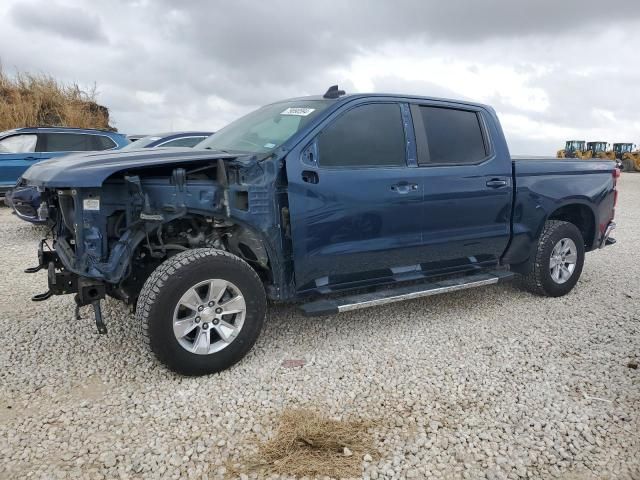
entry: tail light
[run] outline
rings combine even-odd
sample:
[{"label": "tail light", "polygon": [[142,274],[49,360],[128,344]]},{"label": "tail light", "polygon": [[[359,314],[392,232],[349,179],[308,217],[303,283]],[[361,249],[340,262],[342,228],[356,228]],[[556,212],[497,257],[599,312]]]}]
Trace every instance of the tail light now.
[{"label": "tail light", "polygon": [[614,179],[614,183],[618,181],[617,180],[621,175],[621,170],[617,167],[615,167],[613,172],[612,175]]}]

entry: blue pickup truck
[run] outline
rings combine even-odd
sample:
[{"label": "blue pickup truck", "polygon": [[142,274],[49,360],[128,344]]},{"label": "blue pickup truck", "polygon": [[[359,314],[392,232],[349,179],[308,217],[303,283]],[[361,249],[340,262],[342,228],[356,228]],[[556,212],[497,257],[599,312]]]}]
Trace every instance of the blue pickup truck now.
[{"label": "blue pickup truck", "polygon": [[611,244],[618,172],[612,161],[511,158],[495,110],[482,104],[413,96],[377,94],[346,95],[334,85],[324,95],[291,99],[267,105],[233,122],[200,145],[203,149],[97,153],[35,164],[23,178],[42,192],[41,216],[50,224],[53,238],[41,241],[38,265],[26,271],[48,270],[49,291],[33,297],[40,302],[55,294],[75,294],[76,306],[93,305],[98,332],[107,332],[99,304],[106,294],[136,306],[137,324],[156,356],[171,369],[191,376],[219,371],[239,361],[252,347],[262,327],[267,301],[296,301],[307,315],[329,314],[506,281],[518,276],[525,287],[545,297],[568,294],[580,277],[586,252]]}]

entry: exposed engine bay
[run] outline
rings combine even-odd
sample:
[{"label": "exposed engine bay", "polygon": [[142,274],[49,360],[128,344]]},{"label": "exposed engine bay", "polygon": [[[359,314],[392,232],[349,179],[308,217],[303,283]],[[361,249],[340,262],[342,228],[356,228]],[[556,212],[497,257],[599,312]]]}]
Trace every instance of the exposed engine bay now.
[{"label": "exposed engine bay", "polygon": [[248,262],[267,285],[273,285],[273,260],[268,247],[281,241],[280,220],[288,221],[286,205],[282,209],[263,199],[274,198],[275,181],[270,184],[257,162],[230,166],[222,158],[216,162],[177,168],[127,172],[109,177],[100,188],[41,188],[42,202],[39,213],[40,219],[46,219],[51,235],[40,243],[39,266],[26,270],[31,273],[45,268],[49,271],[49,292],[33,297],[35,301],[44,300],[53,295],[75,293],[77,306],[94,305],[99,332],[105,330],[99,309],[99,301],[107,295],[134,305],[146,279],[162,262],[181,251],[200,248],[212,248],[228,251]]}]

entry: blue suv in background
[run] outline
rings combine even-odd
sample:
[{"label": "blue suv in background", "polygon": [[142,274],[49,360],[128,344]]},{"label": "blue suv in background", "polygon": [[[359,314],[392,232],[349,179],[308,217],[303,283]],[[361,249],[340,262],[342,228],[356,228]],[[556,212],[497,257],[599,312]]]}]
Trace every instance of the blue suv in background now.
[{"label": "blue suv in background", "polygon": [[75,152],[114,150],[126,146],[129,142],[125,135],[113,132],[101,130],[60,127],[29,127],[0,132],[0,195],[3,195],[18,182],[20,176],[32,165],[40,161],[61,156]]}]

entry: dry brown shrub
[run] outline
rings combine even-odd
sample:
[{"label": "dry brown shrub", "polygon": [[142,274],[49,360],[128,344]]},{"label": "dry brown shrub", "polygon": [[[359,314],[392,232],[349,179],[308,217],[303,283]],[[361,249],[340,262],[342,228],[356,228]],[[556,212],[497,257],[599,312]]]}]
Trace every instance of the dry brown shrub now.
[{"label": "dry brown shrub", "polygon": [[[369,420],[333,420],[309,409],[286,409],[281,415],[277,430],[272,438],[258,446],[258,457],[246,463],[249,469],[259,469],[265,474],[275,474],[300,476],[329,476],[333,478],[349,478],[361,476],[363,456],[368,453],[375,457],[374,440],[372,430],[377,423]],[[351,455],[345,455],[345,447],[350,451]]]},{"label": "dry brown shrub", "polygon": [[84,128],[113,129],[109,124],[109,113],[107,108],[100,105],[96,102],[97,93],[95,89],[83,90],[76,84],[66,85],[56,81],[53,77],[43,74],[35,74],[18,72],[14,75],[9,75],[2,70],[0,65],[0,131],[22,127],[47,126],[60,126]]}]

